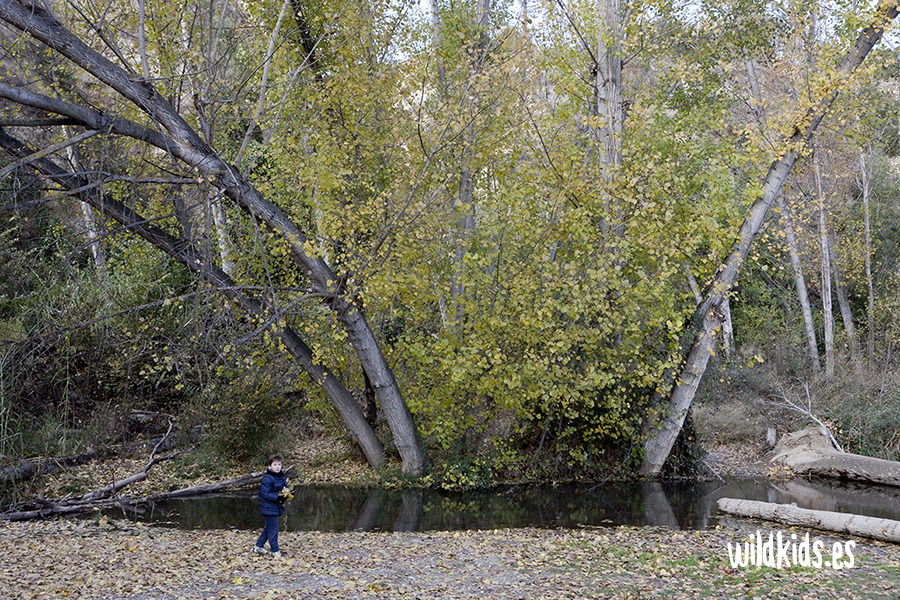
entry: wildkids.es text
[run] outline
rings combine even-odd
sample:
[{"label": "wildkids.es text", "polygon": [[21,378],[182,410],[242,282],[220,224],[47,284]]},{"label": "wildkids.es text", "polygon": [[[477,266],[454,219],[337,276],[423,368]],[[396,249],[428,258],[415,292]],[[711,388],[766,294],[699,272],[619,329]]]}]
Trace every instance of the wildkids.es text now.
[{"label": "wildkids.es text", "polygon": [[852,540],[827,544],[821,540],[810,541],[810,533],[801,538],[794,533],[786,534],[781,531],[769,534],[767,539],[757,530],[755,534],[751,534],[746,541],[726,544],[731,568],[764,567],[782,569],[794,566],[818,568],[832,568],[837,570],[855,567],[854,550],[857,543]]}]

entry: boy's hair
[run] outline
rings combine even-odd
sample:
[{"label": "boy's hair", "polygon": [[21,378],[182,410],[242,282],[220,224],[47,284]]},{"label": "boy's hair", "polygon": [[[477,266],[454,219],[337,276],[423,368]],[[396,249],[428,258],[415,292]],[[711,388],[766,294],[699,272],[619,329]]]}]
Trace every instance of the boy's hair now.
[{"label": "boy's hair", "polygon": [[269,466],[273,463],[277,461],[283,463],[283,459],[282,455],[278,454],[272,454],[268,459],[266,465]]}]

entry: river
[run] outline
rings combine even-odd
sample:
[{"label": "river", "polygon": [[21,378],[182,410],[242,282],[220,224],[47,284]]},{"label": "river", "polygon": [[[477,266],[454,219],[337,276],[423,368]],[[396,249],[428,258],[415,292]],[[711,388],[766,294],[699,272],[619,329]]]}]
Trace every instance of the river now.
[{"label": "river", "polygon": [[[900,520],[900,489],[847,483],[796,480],[774,482],[746,479],[732,479],[722,482],[611,482],[593,485],[527,486],[502,486],[494,490],[473,492],[448,492],[429,490],[380,490],[330,486],[299,486],[294,488],[295,499],[288,504],[282,530],[351,531],[411,531],[630,525],[666,526],[673,529],[700,530],[714,527],[717,522],[716,501],[722,497],[728,497],[796,504],[800,507],[862,514]],[[190,529],[257,529],[262,521],[257,512],[255,492],[211,495],[135,507],[124,516],[158,525]],[[108,511],[111,516],[122,516],[120,508]]]}]

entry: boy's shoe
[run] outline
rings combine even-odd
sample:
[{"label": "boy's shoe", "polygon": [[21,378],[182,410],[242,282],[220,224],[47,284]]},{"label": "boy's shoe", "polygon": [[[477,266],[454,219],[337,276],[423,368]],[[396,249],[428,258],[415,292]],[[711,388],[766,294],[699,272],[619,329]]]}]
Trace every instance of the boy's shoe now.
[{"label": "boy's shoe", "polygon": [[277,551],[272,553],[272,557],[275,558],[281,558],[282,556],[281,552],[279,551]]},{"label": "boy's shoe", "polygon": [[263,555],[268,554],[268,550],[265,548],[257,546],[254,546],[252,552],[257,554],[261,554]]}]

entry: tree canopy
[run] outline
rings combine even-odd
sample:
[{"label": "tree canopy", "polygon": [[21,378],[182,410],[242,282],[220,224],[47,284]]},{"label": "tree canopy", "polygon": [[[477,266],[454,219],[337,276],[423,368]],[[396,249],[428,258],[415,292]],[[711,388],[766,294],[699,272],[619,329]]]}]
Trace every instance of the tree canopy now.
[{"label": "tree canopy", "polygon": [[[877,190],[895,189],[897,55],[876,45],[897,13],[897,1],[878,4],[739,1],[726,3],[433,1],[428,7],[406,0],[292,0],[63,3],[0,0],[4,79],[0,86],[4,250],[0,274],[3,454],[25,443],[13,433],[48,414],[72,425],[100,406],[181,411],[211,426],[226,451],[238,447],[261,451],[267,424],[307,408],[339,418],[374,466],[396,451],[407,475],[424,475],[432,454],[476,477],[483,464],[517,478],[564,473],[660,472],[684,420],[724,320],[721,304],[731,295],[739,323],[765,320],[765,299],[751,296],[791,280],[782,213],[769,209],[781,193],[790,200],[806,265],[820,264],[807,159],[812,145],[826,163],[827,207],[850,313],[887,356],[898,333],[889,316],[897,298],[894,205],[885,201],[876,215],[872,243],[861,243],[860,151]],[[665,448],[654,449],[660,420],[674,428]],[[736,332],[736,341],[756,344],[758,325]],[[865,258],[874,259],[876,284],[867,285]],[[797,332],[801,325],[789,309],[781,313]]]}]

